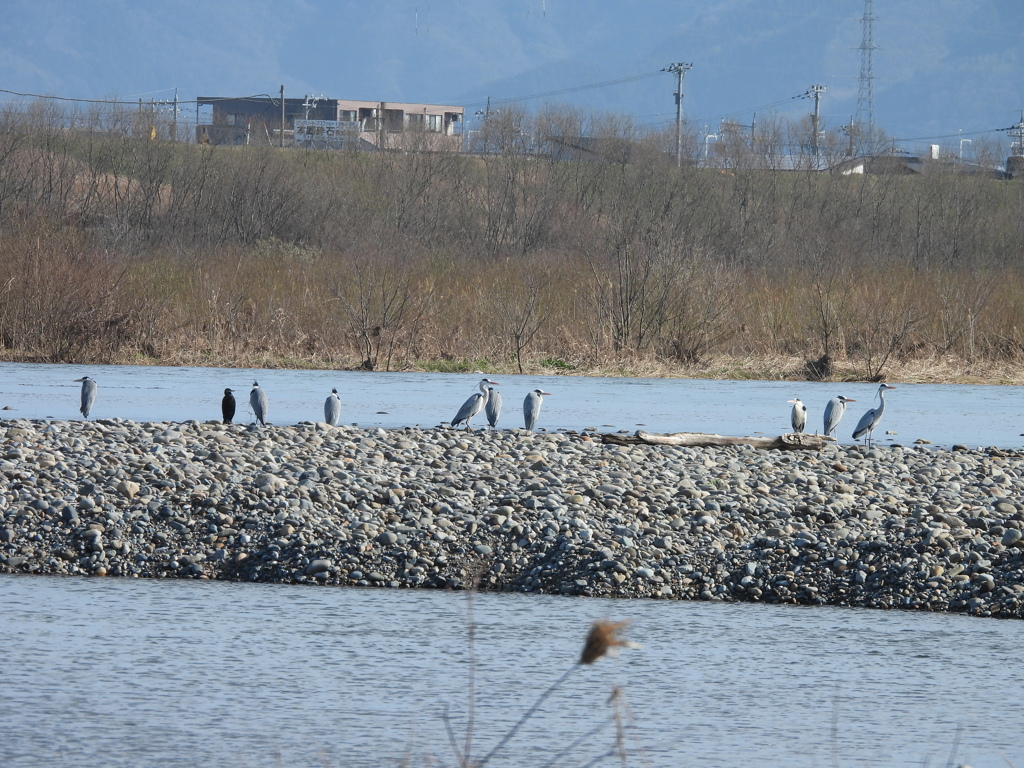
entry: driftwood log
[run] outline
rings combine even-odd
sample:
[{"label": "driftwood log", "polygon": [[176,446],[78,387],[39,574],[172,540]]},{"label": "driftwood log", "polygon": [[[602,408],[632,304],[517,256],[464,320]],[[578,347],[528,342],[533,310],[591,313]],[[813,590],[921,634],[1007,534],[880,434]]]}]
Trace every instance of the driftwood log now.
[{"label": "driftwood log", "polygon": [[837,442],[834,438],[822,435],[801,433],[788,433],[776,437],[760,436],[733,437],[699,433],[654,434],[639,430],[633,435],[603,433],[601,437],[603,443],[619,445],[667,445],[696,447],[748,445],[765,450],[777,449],[784,450],[814,450],[819,451],[828,444]]}]

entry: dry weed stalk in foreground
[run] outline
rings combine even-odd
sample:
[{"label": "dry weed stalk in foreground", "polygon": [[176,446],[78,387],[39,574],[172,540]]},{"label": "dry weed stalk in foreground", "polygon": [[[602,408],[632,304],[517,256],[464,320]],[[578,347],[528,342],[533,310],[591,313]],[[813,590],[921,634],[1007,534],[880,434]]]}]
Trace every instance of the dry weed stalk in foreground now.
[{"label": "dry weed stalk in foreground", "polygon": [[[579,662],[568,669],[548,688],[539,697],[520,719],[499,741],[486,756],[476,762],[469,759],[468,752],[460,760],[461,765],[482,768],[513,738],[518,731],[537,711],[543,703],[557,688],[561,686],[573,671],[583,664],[592,664],[604,656],[613,656],[619,647],[639,648],[639,645],[620,637],[619,632],[630,624],[631,620],[615,622],[605,618],[594,622],[587,636]],[[620,688],[616,687],[610,699],[615,711],[615,719],[617,724],[615,745],[612,752],[618,752],[624,761],[623,730],[618,706],[622,697]]]},{"label": "dry weed stalk in foreground", "polygon": [[617,647],[638,648],[638,644],[619,638],[618,633],[630,624],[632,620],[627,620],[620,622],[613,622],[607,619],[603,619],[594,622],[586,639],[583,651],[580,660],[579,664],[592,664],[598,659],[606,655],[615,655]]}]

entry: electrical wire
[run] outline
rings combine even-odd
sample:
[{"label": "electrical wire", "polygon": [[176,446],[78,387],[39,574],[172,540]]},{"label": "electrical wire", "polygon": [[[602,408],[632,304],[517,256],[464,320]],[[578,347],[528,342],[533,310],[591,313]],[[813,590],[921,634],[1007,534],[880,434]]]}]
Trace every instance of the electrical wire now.
[{"label": "electrical wire", "polygon": [[704,118],[696,118],[691,122],[698,123],[719,123],[729,118],[750,113],[754,113],[761,111],[788,104],[793,101],[810,97],[808,92],[807,92],[771,103],[722,114],[711,120]]},{"label": "electrical wire", "polygon": [[1018,130],[1021,126],[1013,126],[1006,128],[1001,128],[962,132],[939,135],[907,138],[896,138],[888,140],[894,143],[899,143],[919,141],[927,141],[943,139],[976,136],[1013,130]]},{"label": "electrical wire", "polygon": [[582,85],[556,90],[521,96],[466,102],[464,106],[468,109],[475,106],[484,106],[490,102],[492,106],[496,104],[511,103],[568,94],[576,92],[632,82],[639,80],[653,77],[662,74],[661,69],[614,80]]},{"label": "electrical wire", "polygon": [[[137,106],[140,101],[136,100],[131,101],[108,99],[87,99],[23,92],[6,89],[0,89],[0,93],[16,96],[58,101],[89,104],[120,105]],[[206,97],[201,100],[203,105],[221,101],[269,100],[276,104],[277,98],[265,93],[236,97]],[[180,105],[201,103],[199,99],[178,99],[176,104]],[[173,100],[161,100],[152,103],[171,104]],[[143,104],[150,103],[143,100]]]}]

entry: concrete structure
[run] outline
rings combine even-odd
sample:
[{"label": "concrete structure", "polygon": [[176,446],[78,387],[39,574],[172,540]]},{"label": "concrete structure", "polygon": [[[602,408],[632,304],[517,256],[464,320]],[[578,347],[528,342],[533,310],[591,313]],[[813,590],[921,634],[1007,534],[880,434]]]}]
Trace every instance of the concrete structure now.
[{"label": "concrete structure", "polygon": [[913,175],[946,174],[983,175],[999,179],[1007,177],[1002,170],[961,160],[954,156],[942,156],[936,144],[929,148],[929,155],[924,158],[912,155],[892,154],[859,157],[845,160],[832,167],[832,172],[844,175],[868,174],[873,175]]},{"label": "concrete structure", "polygon": [[212,108],[212,120],[207,124],[197,124],[197,142],[213,144],[263,144],[375,150],[386,149],[459,150],[461,146],[461,129],[465,108],[461,106],[331,99],[322,97],[284,98],[282,135],[282,101],[266,95],[240,98],[198,97],[197,106]]}]

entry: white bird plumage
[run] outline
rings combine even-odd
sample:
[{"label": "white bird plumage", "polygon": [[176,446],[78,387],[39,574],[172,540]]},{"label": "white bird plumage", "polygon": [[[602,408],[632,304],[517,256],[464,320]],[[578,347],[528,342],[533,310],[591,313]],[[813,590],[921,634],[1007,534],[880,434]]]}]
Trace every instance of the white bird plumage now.
[{"label": "white bird plumage", "polygon": [[331,393],[325,401],[324,408],[325,422],[332,426],[337,426],[340,417],[341,409],[341,403],[336,388],[333,388]]},{"label": "white bird plumage", "polygon": [[795,433],[802,433],[806,425],[807,415],[807,409],[805,404],[797,397],[786,402],[793,404],[791,416],[791,424]]},{"label": "white bird plumage", "polygon": [[544,396],[551,394],[538,388],[528,393],[524,401],[524,412],[525,428],[529,431],[533,431],[540,412]]},{"label": "white bird plumage", "polygon": [[889,385],[882,383],[876,392],[880,402],[876,408],[869,409],[860,419],[853,433],[853,437],[856,441],[862,436],[866,436],[865,444],[870,445],[872,441],[872,435],[873,431],[880,421],[885,409],[884,391],[888,389],[895,389],[895,386]]},{"label": "white bird plumage", "polygon": [[256,418],[260,424],[265,426],[265,422],[268,412],[268,400],[264,392],[255,380],[253,387],[250,393],[250,405]]}]

